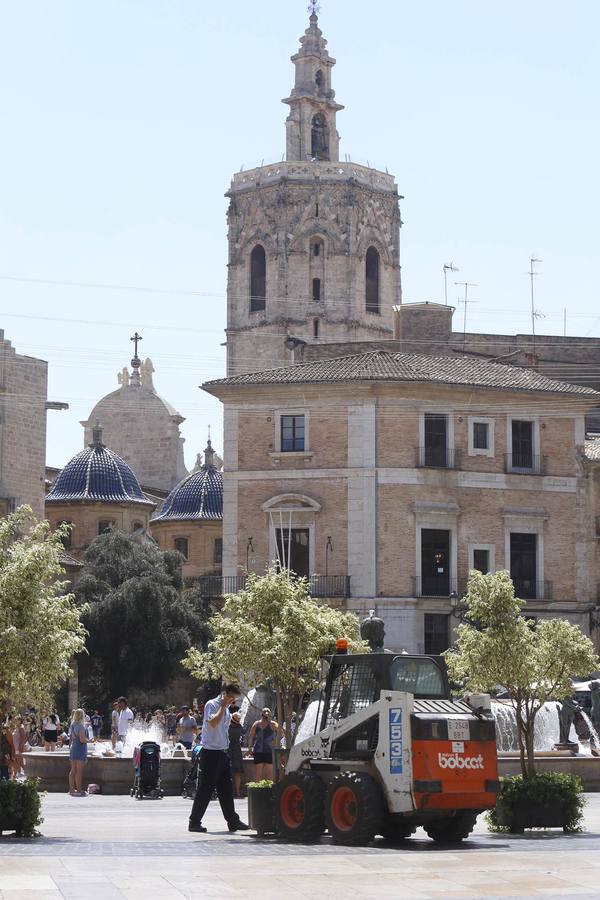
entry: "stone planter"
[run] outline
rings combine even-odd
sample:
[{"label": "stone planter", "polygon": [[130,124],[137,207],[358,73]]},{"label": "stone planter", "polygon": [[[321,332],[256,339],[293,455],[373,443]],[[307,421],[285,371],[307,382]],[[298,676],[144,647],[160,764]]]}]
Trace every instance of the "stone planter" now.
[{"label": "stone planter", "polygon": [[4,831],[12,831],[16,832],[17,836],[20,836],[20,829],[18,821],[15,819],[6,817],[0,812],[0,838]]},{"label": "stone planter", "polygon": [[525,829],[536,828],[565,828],[566,822],[563,805],[560,800],[542,803],[528,800],[519,800],[509,808],[504,805],[498,807],[496,812],[498,824],[509,828],[512,833],[522,833]]},{"label": "stone planter", "polygon": [[273,789],[270,787],[248,787],[248,803],[249,825],[254,830],[260,835],[275,832],[273,801]]}]

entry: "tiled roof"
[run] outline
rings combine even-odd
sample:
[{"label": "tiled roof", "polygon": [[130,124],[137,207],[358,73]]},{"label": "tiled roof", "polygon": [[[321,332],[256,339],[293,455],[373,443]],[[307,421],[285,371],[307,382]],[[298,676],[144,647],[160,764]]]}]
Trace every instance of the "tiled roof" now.
[{"label": "tiled roof", "polygon": [[586,440],[584,446],[584,454],[587,459],[600,462],[600,438],[595,438],[597,439]]},{"label": "tiled roof", "polygon": [[221,520],[223,516],[223,475],[213,465],[205,466],[185,478],[173,489],[164,502],[161,512],[151,519],[151,523],[179,520]]},{"label": "tiled roof", "polygon": [[153,502],[145,496],[133,471],[118,455],[100,443],[96,443],[82,451],[72,458],[62,470],[46,498],[45,503],[73,501],[133,502],[154,506]]},{"label": "tiled roof", "polygon": [[446,356],[440,357],[382,351],[373,352],[316,361],[233,376],[207,382],[202,386],[208,390],[224,386],[242,386],[356,382],[367,381],[435,383],[520,391],[537,391],[598,397],[598,392],[578,385],[555,381],[529,369],[497,363],[470,356]]}]

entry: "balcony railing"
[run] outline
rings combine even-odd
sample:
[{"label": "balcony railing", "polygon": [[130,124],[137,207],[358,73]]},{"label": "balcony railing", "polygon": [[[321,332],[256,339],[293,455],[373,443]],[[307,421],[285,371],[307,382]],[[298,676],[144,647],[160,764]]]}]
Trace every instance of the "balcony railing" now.
[{"label": "balcony railing", "polygon": [[505,453],[505,472],[509,474],[525,474],[544,475],[546,470],[546,462],[547,458],[544,456],[525,453]]},{"label": "balcony railing", "polygon": [[461,455],[459,450],[441,447],[418,447],[416,450],[416,467],[420,467],[447,469],[460,469]]},{"label": "balcony railing", "polygon": [[448,598],[453,593],[458,593],[458,580],[445,575],[437,575],[432,576],[414,576],[414,593],[416,597],[433,597]]},{"label": "balcony railing", "polygon": [[[207,576],[200,576],[192,581],[199,590],[204,598],[211,599],[221,598],[228,594],[234,594],[244,589],[247,579],[247,575],[230,576],[211,575]],[[311,596],[317,598],[348,598],[350,594],[350,575],[315,575],[309,578]]]},{"label": "balcony railing", "polygon": [[516,596],[524,600],[536,599],[541,600],[551,600],[553,597],[553,583],[549,581],[536,581],[527,579],[513,578],[514,591]]}]

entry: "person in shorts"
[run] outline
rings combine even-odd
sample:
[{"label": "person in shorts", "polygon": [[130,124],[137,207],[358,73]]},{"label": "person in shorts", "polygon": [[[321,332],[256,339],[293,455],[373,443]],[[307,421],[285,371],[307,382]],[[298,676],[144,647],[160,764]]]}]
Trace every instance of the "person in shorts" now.
[{"label": "person in shorts", "polygon": [[178,734],[178,740],[187,750],[191,750],[195,738],[198,731],[196,719],[190,715],[189,707],[186,706],[182,708],[182,715],[179,720],[177,728]]},{"label": "person in shorts", "polygon": [[42,723],[44,746],[45,751],[50,752],[55,750],[58,736],[58,729],[60,722],[58,715],[54,712],[44,716]]},{"label": "person in shorts", "polygon": [[98,709],[95,709],[93,713],[90,718],[93,731],[94,740],[98,740],[101,732],[103,721]]},{"label": "person in shorts", "polygon": [[251,748],[255,765],[255,781],[266,780],[273,780],[273,750],[279,729],[278,724],[271,719],[271,710],[266,706],[261,712],[261,719],[256,721],[251,727],[248,737],[248,747]]},{"label": "person in shorts", "polygon": [[118,701],[114,701],[111,712],[111,742],[113,750],[115,749],[118,738],[118,724],[119,714]]}]

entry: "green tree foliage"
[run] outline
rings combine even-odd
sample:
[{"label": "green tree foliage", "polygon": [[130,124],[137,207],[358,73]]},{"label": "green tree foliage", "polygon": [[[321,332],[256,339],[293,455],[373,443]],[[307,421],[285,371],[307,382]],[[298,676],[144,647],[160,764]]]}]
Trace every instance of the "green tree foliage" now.
[{"label": "green tree foliage", "polygon": [[62,538],[69,528],[64,526],[51,533],[48,522],[37,522],[29,507],[24,506],[0,520],[0,715],[10,709],[29,704],[39,707],[49,707],[53,702],[53,695],[71,672],[70,664],[74,655],[82,651],[85,641],[85,631],[80,619],[81,610],[77,606],[73,595],[65,592],[66,582],[60,580],[64,573],[59,557],[63,549]]},{"label": "green tree foliage", "polygon": [[318,604],[308,595],[308,581],[296,578],[286,570],[278,572],[272,567],[264,576],[250,574],[245,590],[227,597],[223,610],[212,616],[210,623],[213,638],[205,651],[194,648],[187,653],[184,664],[199,680],[221,677],[230,680],[242,680],[250,688],[270,681],[277,697],[277,721],[285,724],[286,746],[291,746],[290,722],[292,713],[298,709],[304,695],[318,687],[321,657],[334,652],[337,638],[346,637],[353,652],[366,652],[369,646],[360,639],[358,620],[354,614],[341,612]]},{"label": "green tree foliage", "polygon": [[89,633],[87,644],[88,655],[80,659],[80,675],[86,695],[97,703],[103,703],[120,694],[133,693],[136,688],[146,691],[160,689],[182,672],[180,658],[194,644],[205,645],[209,634],[206,621],[210,612],[194,593],[183,589],[180,553],[161,551],[154,542],[146,538],[115,531],[97,537],[90,545],[84,557],[85,569],[76,588],[78,600],[87,603],[88,609],[84,620]]},{"label": "green tree foliage", "polygon": [[494,574],[471,573],[465,602],[467,607],[466,621],[458,627],[456,647],[445,654],[451,679],[463,685],[466,690],[477,692],[493,691],[499,684],[505,686],[515,711],[523,777],[532,777],[535,772],[533,745],[535,718],[542,704],[549,700],[562,698],[572,693],[571,676],[585,676],[598,669],[600,663],[591,641],[575,626],[563,619],[543,619],[538,621],[536,627],[522,615],[524,601],[515,597],[513,584],[507,572],[502,571]]}]

